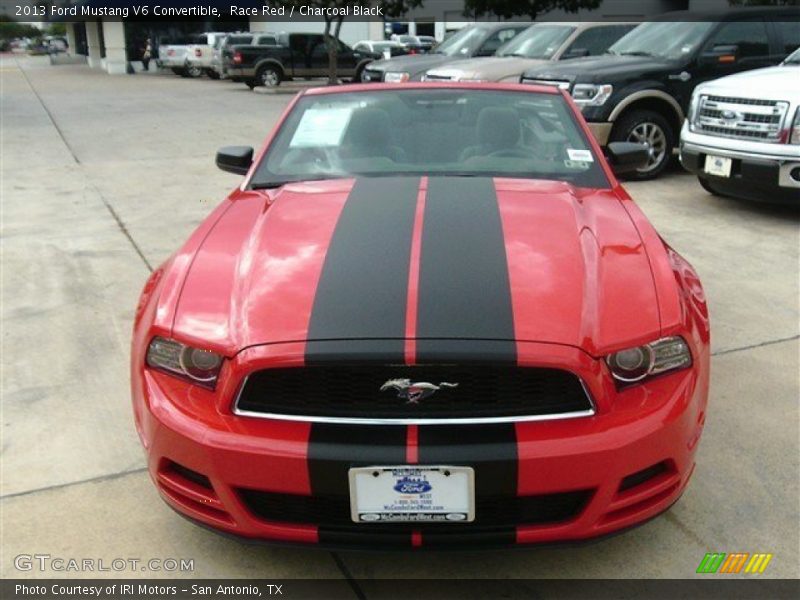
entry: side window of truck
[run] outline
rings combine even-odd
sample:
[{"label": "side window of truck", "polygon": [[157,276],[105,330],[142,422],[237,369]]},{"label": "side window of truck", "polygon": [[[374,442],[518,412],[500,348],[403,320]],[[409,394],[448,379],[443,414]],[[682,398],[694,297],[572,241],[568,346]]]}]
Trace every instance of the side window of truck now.
[{"label": "side window of truck", "polygon": [[743,59],[769,56],[769,38],[765,22],[761,21],[732,21],[724,24],[711,38],[707,44],[706,50],[710,51],[716,46],[737,45],[739,57]]},{"label": "side window of truck", "polygon": [[631,30],[635,25],[620,25],[590,28],[579,34],[567,51],[588,50],[588,55],[593,56],[603,54],[614,43],[625,34]]},{"label": "side window of truck", "polygon": [[779,21],[775,23],[780,33],[782,39],[780,40],[783,53],[787,55],[791,53],[800,46],[800,25],[795,21]]}]

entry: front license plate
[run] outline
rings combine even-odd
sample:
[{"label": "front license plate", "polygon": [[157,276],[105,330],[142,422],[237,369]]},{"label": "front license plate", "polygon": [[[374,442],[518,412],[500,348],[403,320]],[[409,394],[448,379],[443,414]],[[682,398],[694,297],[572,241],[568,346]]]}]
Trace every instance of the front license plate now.
[{"label": "front license plate", "polygon": [[721,177],[730,177],[732,162],[731,158],[722,157],[710,155],[706,155],[705,160],[704,169],[705,173]]},{"label": "front license plate", "polygon": [[431,466],[419,467],[402,465],[358,468],[350,468],[349,476],[352,521],[361,523],[382,522],[471,522],[475,519],[474,486],[474,470],[469,467]]}]

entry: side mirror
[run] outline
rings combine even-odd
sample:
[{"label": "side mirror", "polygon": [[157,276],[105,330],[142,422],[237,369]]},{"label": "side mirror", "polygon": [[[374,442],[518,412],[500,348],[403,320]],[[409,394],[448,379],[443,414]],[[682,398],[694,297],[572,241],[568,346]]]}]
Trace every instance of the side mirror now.
[{"label": "side mirror", "polygon": [[240,175],[244,175],[248,172],[253,160],[253,148],[248,146],[229,146],[218,149],[216,156],[216,163],[217,167],[224,171]]},{"label": "side mirror", "polygon": [[707,65],[730,64],[737,62],[739,47],[735,44],[729,45],[715,45],[710,51],[704,52],[699,56],[698,62],[702,65]]},{"label": "side mirror", "polygon": [[631,142],[612,142],[607,145],[605,155],[614,173],[619,175],[633,172],[646,166],[650,156],[648,148],[642,144]]},{"label": "side mirror", "polygon": [[587,48],[575,48],[567,51],[561,56],[561,60],[566,60],[570,59],[590,56],[590,50]]}]

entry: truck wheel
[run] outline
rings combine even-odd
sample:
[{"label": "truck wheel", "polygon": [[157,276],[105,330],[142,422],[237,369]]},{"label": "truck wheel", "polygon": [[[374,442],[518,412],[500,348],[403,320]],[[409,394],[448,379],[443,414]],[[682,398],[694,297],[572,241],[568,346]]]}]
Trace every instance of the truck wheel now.
[{"label": "truck wheel", "polygon": [[267,65],[261,67],[256,74],[256,78],[259,85],[262,85],[268,88],[274,88],[280,85],[281,81],[281,74],[277,68],[272,66]]},{"label": "truck wheel", "polygon": [[185,69],[186,77],[196,78],[200,78],[203,74],[203,69],[195,66],[190,66]]},{"label": "truck wheel", "polygon": [[185,76],[184,69],[175,67],[174,67],[170,69],[172,70],[172,72],[176,75],[183,76],[181,77]]},{"label": "truck wheel", "polygon": [[214,80],[218,80],[221,78],[220,77],[219,73],[218,73],[212,69],[207,69],[206,74],[210,79]]},{"label": "truck wheel", "polygon": [[703,189],[712,195],[717,196],[721,195],[713,188],[708,180],[698,176],[698,181]]},{"label": "truck wheel", "polygon": [[621,117],[614,126],[610,137],[611,141],[627,141],[641,143],[647,146],[650,154],[648,162],[646,166],[626,176],[631,179],[647,180],[656,178],[663,172],[670,162],[675,144],[675,135],[667,119],[657,112],[648,110],[635,110]]}]

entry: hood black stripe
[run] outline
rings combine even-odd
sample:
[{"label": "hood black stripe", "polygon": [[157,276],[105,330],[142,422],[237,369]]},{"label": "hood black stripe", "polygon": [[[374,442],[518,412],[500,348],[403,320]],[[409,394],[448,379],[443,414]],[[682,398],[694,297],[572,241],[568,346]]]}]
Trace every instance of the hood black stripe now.
[{"label": "hood black stripe", "polygon": [[[406,312],[411,244],[420,181],[419,177],[357,178],[339,218],[327,253],[315,296],[307,335],[306,364],[330,359],[359,360],[371,353],[374,360],[403,363]],[[359,355],[352,355],[350,339],[384,338],[373,343],[363,345]]]},{"label": "hood black stripe", "polygon": [[516,363],[516,349],[511,294],[503,231],[493,180],[486,178],[430,177],[428,185],[422,235],[417,322],[417,362],[436,362],[446,357],[447,350],[439,339],[475,339],[500,340],[493,352],[493,361]]}]

